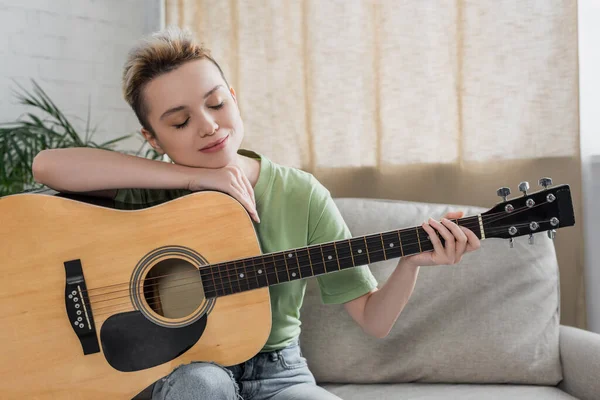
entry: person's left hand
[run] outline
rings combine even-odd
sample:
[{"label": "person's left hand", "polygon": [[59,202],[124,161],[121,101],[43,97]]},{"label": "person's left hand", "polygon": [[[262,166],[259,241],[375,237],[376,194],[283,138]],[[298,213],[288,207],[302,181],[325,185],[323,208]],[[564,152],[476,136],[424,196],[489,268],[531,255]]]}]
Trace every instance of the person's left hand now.
[{"label": "person's left hand", "polygon": [[[435,220],[431,218],[426,222],[422,224],[423,229],[429,234],[429,238],[433,245],[434,251],[417,254],[403,258],[404,262],[416,266],[447,265],[455,264],[461,261],[462,257],[465,253],[474,251],[480,247],[480,240],[470,229],[457,225],[448,219],[457,219],[463,217],[463,211],[457,212],[450,212],[445,215],[441,222]],[[443,246],[436,232],[437,230],[444,239],[445,243]]]}]

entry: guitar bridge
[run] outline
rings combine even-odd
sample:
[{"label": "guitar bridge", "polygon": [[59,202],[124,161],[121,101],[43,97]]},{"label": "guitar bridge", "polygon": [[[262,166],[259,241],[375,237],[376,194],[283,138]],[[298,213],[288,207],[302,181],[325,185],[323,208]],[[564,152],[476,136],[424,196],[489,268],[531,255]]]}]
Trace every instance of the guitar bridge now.
[{"label": "guitar bridge", "polygon": [[96,353],[100,351],[92,313],[82,268],[81,261],[79,259],[65,262],[64,263],[66,275],[65,300],[67,314],[70,324],[81,343],[85,355]]}]

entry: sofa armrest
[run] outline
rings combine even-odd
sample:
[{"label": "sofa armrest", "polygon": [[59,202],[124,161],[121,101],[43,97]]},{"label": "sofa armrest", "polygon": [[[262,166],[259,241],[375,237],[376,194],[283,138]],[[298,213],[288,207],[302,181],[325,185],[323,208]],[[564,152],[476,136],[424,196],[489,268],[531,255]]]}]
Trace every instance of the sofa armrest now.
[{"label": "sofa armrest", "polygon": [[561,325],[559,338],[561,359],[563,372],[563,379],[559,385],[560,389],[579,399],[586,400],[592,400],[597,399],[600,392],[600,335],[580,329]]}]

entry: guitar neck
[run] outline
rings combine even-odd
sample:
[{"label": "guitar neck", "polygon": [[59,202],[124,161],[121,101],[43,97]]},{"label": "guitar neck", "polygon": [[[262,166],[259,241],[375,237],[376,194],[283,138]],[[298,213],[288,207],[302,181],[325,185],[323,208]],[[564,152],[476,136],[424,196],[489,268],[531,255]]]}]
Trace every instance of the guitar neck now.
[{"label": "guitar neck", "polygon": [[[204,287],[204,293],[207,298],[222,296],[334,272],[382,261],[434,250],[427,232],[420,226],[410,228],[379,233],[300,248],[222,263],[204,266],[199,269]],[[482,240],[483,238],[481,216],[474,216],[452,221],[471,230]]]}]

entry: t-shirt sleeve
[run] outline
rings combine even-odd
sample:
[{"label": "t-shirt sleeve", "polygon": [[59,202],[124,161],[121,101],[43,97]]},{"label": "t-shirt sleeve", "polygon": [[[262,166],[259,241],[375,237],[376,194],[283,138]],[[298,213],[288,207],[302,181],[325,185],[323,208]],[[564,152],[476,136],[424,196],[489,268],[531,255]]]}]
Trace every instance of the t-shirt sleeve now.
[{"label": "t-shirt sleeve", "polygon": [[[316,180],[314,192],[311,197],[309,215],[309,231],[308,245],[319,244],[339,240],[353,238],[351,233],[339,211],[328,190]],[[322,303],[327,304],[342,304],[364,295],[377,287],[377,283],[368,266],[366,265],[316,276],[320,288]]]}]

